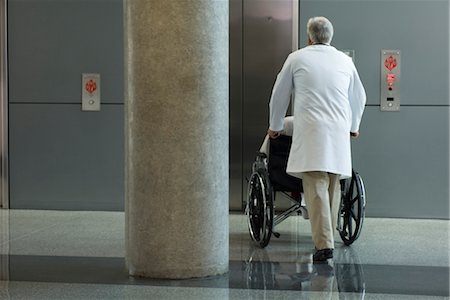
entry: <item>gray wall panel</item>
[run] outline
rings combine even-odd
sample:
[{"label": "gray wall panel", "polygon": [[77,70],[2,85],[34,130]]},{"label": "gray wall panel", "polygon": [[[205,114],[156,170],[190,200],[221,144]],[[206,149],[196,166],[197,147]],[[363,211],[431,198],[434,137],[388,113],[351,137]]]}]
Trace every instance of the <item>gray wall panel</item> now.
[{"label": "gray wall panel", "polygon": [[449,0],[429,0],[425,1],[407,0],[382,1],[378,0],[352,1],[332,1],[300,0],[300,42],[303,47],[306,43],[306,22],[312,16],[323,15],[329,18],[333,23],[335,30],[333,45],[339,49],[355,49],[356,64],[366,88],[369,104],[380,104],[380,49],[401,49],[402,55],[401,104],[413,105],[422,104],[430,105],[443,104],[449,104],[449,91],[448,87],[449,79]]},{"label": "gray wall panel", "polygon": [[[124,185],[123,176],[123,41],[122,0],[9,0],[8,14],[9,35],[10,123],[10,207],[16,208],[86,210],[122,210],[124,206],[123,193]],[[101,97],[102,103],[100,112],[81,112],[81,73],[92,73],[101,74]]]},{"label": "gray wall panel", "polygon": [[104,102],[117,103],[123,103],[123,57],[122,0],[9,0],[9,18],[10,102],[55,102],[74,103],[81,102],[81,73],[101,73],[102,97]]},{"label": "gray wall panel", "polygon": [[[354,167],[364,177],[368,198],[367,215],[381,217],[449,218],[449,44],[449,0],[433,0],[425,1],[405,0],[385,1],[387,0],[333,1],[300,0],[300,41],[304,47],[306,40],[306,22],[311,16],[324,15],[331,20],[335,28],[333,43],[338,49],[355,49],[356,64],[367,92],[368,106],[361,127],[361,138],[353,142],[354,158]],[[382,49],[401,49],[401,105],[400,112],[380,112],[380,53]]]},{"label": "gray wall panel", "polygon": [[123,135],[123,105],[103,105],[101,112],[81,112],[78,105],[10,104],[10,111],[10,181],[11,189],[10,196],[11,208],[50,209],[85,210],[123,210],[124,204],[123,184],[124,180]]},{"label": "gray wall panel", "polygon": [[403,107],[399,113],[386,113],[380,112],[378,107],[367,107],[365,113],[361,127],[361,137],[353,142],[353,159],[354,167],[364,179],[368,201],[366,210],[367,216],[386,217],[449,218],[449,107]]}]

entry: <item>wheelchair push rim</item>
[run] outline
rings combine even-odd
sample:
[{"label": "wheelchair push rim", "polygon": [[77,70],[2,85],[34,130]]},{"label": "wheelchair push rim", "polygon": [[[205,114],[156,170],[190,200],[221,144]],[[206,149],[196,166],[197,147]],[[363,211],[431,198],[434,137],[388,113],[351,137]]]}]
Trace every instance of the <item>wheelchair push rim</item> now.
[{"label": "wheelchair push rim", "polygon": [[362,179],[358,173],[353,171],[352,174],[352,178],[344,180],[341,184],[342,186],[342,194],[338,218],[338,230],[342,240],[345,245],[350,245],[357,240],[361,232],[362,227],[365,214],[365,208],[366,200],[364,184]]},{"label": "wheelchair push rim", "polygon": [[246,206],[246,210],[249,232],[252,239],[257,245],[263,248],[269,243],[272,232],[273,220],[273,197],[270,183],[266,172],[260,169],[256,171],[251,175],[248,186],[248,193]]}]

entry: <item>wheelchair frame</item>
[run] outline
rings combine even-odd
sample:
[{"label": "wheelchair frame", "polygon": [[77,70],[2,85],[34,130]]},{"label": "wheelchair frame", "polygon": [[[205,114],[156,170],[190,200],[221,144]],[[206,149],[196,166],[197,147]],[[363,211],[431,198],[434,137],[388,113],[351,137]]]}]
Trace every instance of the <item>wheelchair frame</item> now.
[{"label": "wheelchair frame", "polygon": [[[263,248],[267,246],[270,240],[272,234],[277,238],[281,235],[274,231],[275,226],[279,224],[294,213],[303,214],[305,207],[301,206],[301,199],[295,199],[285,192],[281,190],[274,190],[270,181],[267,155],[259,152],[252,167],[252,174],[248,182],[248,190],[246,206],[245,210],[247,215],[249,231],[251,237],[255,244]],[[365,214],[365,208],[366,200],[364,184],[360,175],[352,169],[352,177],[350,178],[341,180],[341,201],[338,213],[338,220],[337,229],[345,245],[350,245],[358,239],[361,231]],[[295,204],[283,212],[274,217],[274,204],[276,192],[282,192]]]}]

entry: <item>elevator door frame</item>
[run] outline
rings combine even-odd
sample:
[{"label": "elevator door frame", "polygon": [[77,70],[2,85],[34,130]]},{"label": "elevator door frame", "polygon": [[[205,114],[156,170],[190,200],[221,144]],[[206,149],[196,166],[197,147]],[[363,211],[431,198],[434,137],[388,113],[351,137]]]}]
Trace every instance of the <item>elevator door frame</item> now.
[{"label": "elevator door frame", "polygon": [[0,0],[0,47],[1,51],[0,64],[0,157],[0,208],[9,209],[9,171],[8,138],[8,60],[7,27],[7,0]]}]

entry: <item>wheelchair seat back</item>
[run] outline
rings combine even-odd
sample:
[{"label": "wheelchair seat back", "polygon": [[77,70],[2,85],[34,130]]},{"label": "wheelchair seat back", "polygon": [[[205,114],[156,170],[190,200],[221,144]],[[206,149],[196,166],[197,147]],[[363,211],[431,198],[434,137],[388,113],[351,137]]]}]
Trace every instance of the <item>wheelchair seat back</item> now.
[{"label": "wheelchair seat back", "polygon": [[302,182],[301,179],[291,176],[286,173],[287,163],[292,142],[292,137],[283,135],[282,135],[275,139],[270,139],[269,152],[269,160],[268,164],[269,172],[269,178],[274,190],[274,191],[295,192],[303,192]]}]

